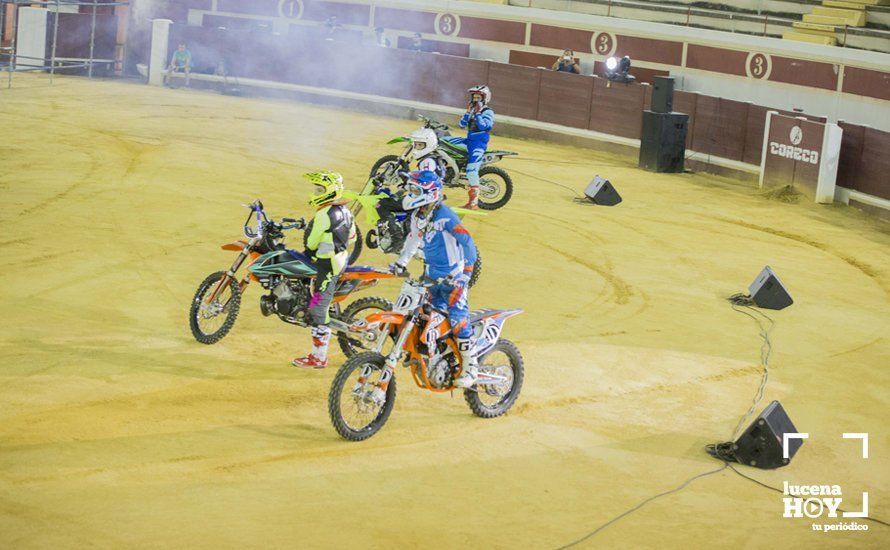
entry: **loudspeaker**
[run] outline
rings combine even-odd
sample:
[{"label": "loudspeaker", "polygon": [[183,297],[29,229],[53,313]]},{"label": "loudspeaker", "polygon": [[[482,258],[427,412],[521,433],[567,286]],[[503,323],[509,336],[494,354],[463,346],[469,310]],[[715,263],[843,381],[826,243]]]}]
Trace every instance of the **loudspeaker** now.
[{"label": "loudspeaker", "polygon": [[669,76],[654,76],[653,91],[651,101],[651,111],[658,113],[668,113],[672,112],[672,106],[674,83],[674,78]]},{"label": "loudspeaker", "polygon": [[621,202],[622,199],[610,182],[597,175],[593,178],[584,191],[586,197],[595,204],[609,206],[613,206]]},{"label": "loudspeaker", "polygon": [[685,145],[687,133],[688,115],[681,113],[657,113],[653,111],[648,110],[643,111],[642,128],[639,162],[640,167],[651,171],[662,172],[683,172],[685,159]]},{"label": "loudspeaker", "polygon": [[765,266],[764,268],[749,287],[749,295],[757,306],[766,309],[780,310],[791,305],[793,301],[789,294],[781,282],[769,266]]},{"label": "loudspeaker", "polygon": [[788,439],[788,458],[783,458],[783,436],[787,433],[798,433],[784,409],[778,401],[773,401],[757,418],[733,444],[733,453],[737,461],[743,464],[764,469],[773,469],[787,465],[803,443],[803,439]]}]

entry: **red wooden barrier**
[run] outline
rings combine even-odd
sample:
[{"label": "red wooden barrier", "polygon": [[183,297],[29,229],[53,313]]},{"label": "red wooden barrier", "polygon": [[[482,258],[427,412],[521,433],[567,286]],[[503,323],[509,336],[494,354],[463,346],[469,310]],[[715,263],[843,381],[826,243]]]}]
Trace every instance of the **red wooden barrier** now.
[{"label": "red wooden barrier", "polygon": [[[279,36],[256,24],[239,23],[239,28],[228,28],[230,22],[204,18],[210,25],[203,27],[174,26],[170,41],[171,48],[181,41],[188,43],[196,69],[212,69],[222,59],[236,76],[322,87],[458,107],[466,105],[466,88],[486,82],[493,90],[493,108],[500,114],[636,139],[640,137],[642,110],[649,106],[651,87],[637,83],[628,85],[609,83],[606,79],[467,58],[359,44],[360,34],[346,33],[337,41],[322,40],[322,27],[292,25],[290,34]],[[687,92],[674,91],[674,111],[690,115],[686,147],[695,152],[760,165],[767,107]],[[837,184],[890,200],[890,133],[842,122],[844,133]],[[553,57],[514,51],[510,61],[537,63]],[[810,120],[825,122],[824,117],[806,116]],[[224,22],[225,31],[212,25]],[[792,117],[805,115],[779,111]]]},{"label": "red wooden barrier", "polygon": [[435,64],[435,84],[434,103],[442,105],[465,107],[468,100],[467,89],[471,87],[488,81],[490,62],[486,61],[433,54],[426,54]]},{"label": "red wooden barrier", "polygon": [[591,110],[588,122],[588,128],[595,131],[628,138],[639,139],[641,134],[642,118],[642,112],[645,102],[645,87],[638,84],[627,84],[613,83],[601,78],[592,78],[594,85]]},{"label": "red wooden barrier", "polygon": [[545,122],[580,128],[587,128],[589,118],[594,79],[591,77],[562,72],[546,71],[541,71],[540,88],[538,103],[538,120]]},{"label": "red wooden barrier", "polygon": [[492,106],[496,112],[511,116],[534,120],[538,119],[538,105],[540,90],[541,70],[513,65],[497,63],[490,63],[488,84],[494,92]]}]

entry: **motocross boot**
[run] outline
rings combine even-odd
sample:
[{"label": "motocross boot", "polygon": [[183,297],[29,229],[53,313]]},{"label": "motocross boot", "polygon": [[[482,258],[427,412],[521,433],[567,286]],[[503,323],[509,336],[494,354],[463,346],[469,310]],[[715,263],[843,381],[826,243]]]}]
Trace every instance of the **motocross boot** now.
[{"label": "motocross boot", "polygon": [[331,337],[331,329],[326,326],[318,326],[311,329],[313,345],[311,353],[307,356],[293,359],[292,365],[297,367],[306,368],[321,369],[327,367],[327,353],[329,344]]},{"label": "motocross boot", "polygon": [[479,188],[471,186],[468,189],[468,202],[462,208],[474,210],[478,209],[478,202]]},{"label": "motocross boot", "polygon": [[469,388],[476,384],[478,376],[478,362],[476,356],[476,351],[474,342],[472,338],[457,338],[458,347],[461,357],[463,368],[462,373],[454,381],[454,386],[461,388]]}]

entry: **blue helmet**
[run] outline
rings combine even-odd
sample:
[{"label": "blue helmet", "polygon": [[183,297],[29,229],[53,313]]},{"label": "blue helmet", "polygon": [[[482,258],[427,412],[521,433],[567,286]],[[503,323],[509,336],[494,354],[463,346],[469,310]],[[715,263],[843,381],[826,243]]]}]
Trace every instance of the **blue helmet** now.
[{"label": "blue helmet", "polygon": [[428,170],[411,172],[408,176],[407,192],[403,199],[402,206],[406,211],[416,209],[429,204],[441,202],[442,198],[442,181],[436,173]]}]

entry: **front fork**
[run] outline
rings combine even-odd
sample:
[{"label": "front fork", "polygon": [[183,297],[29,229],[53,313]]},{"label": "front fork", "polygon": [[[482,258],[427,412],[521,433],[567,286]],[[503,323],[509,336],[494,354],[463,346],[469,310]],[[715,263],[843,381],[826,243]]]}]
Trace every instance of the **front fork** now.
[{"label": "front fork", "polygon": [[[210,304],[215,300],[218,294],[228,283],[230,279],[234,279],[235,275],[249,255],[251,250],[255,244],[254,239],[251,239],[238,255],[223,278],[221,278],[219,282],[212,292],[208,296],[204,304]],[[239,290],[243,291],[245,287],[249,284],[250,275],[248,272],[239,283]],[[228,306],[228,302],[223,307]]]},{"label": "front fork", "polygon": [[[374,398],[382,405],[390,380],[393,378],[394,370],[402,356],[405,344],[416,324],[413,315],[403,325],[399,335],[391,351],[386,357],[383,369],[379,380],[375,385]],[[359,394],[363,393],[365,385],[373,373],[374,368],[370,365],[365,365],[362,369],[360,376],[353,390],[354,393]],[[385,338],[381,338],[381,342],[385,341]]]}]

